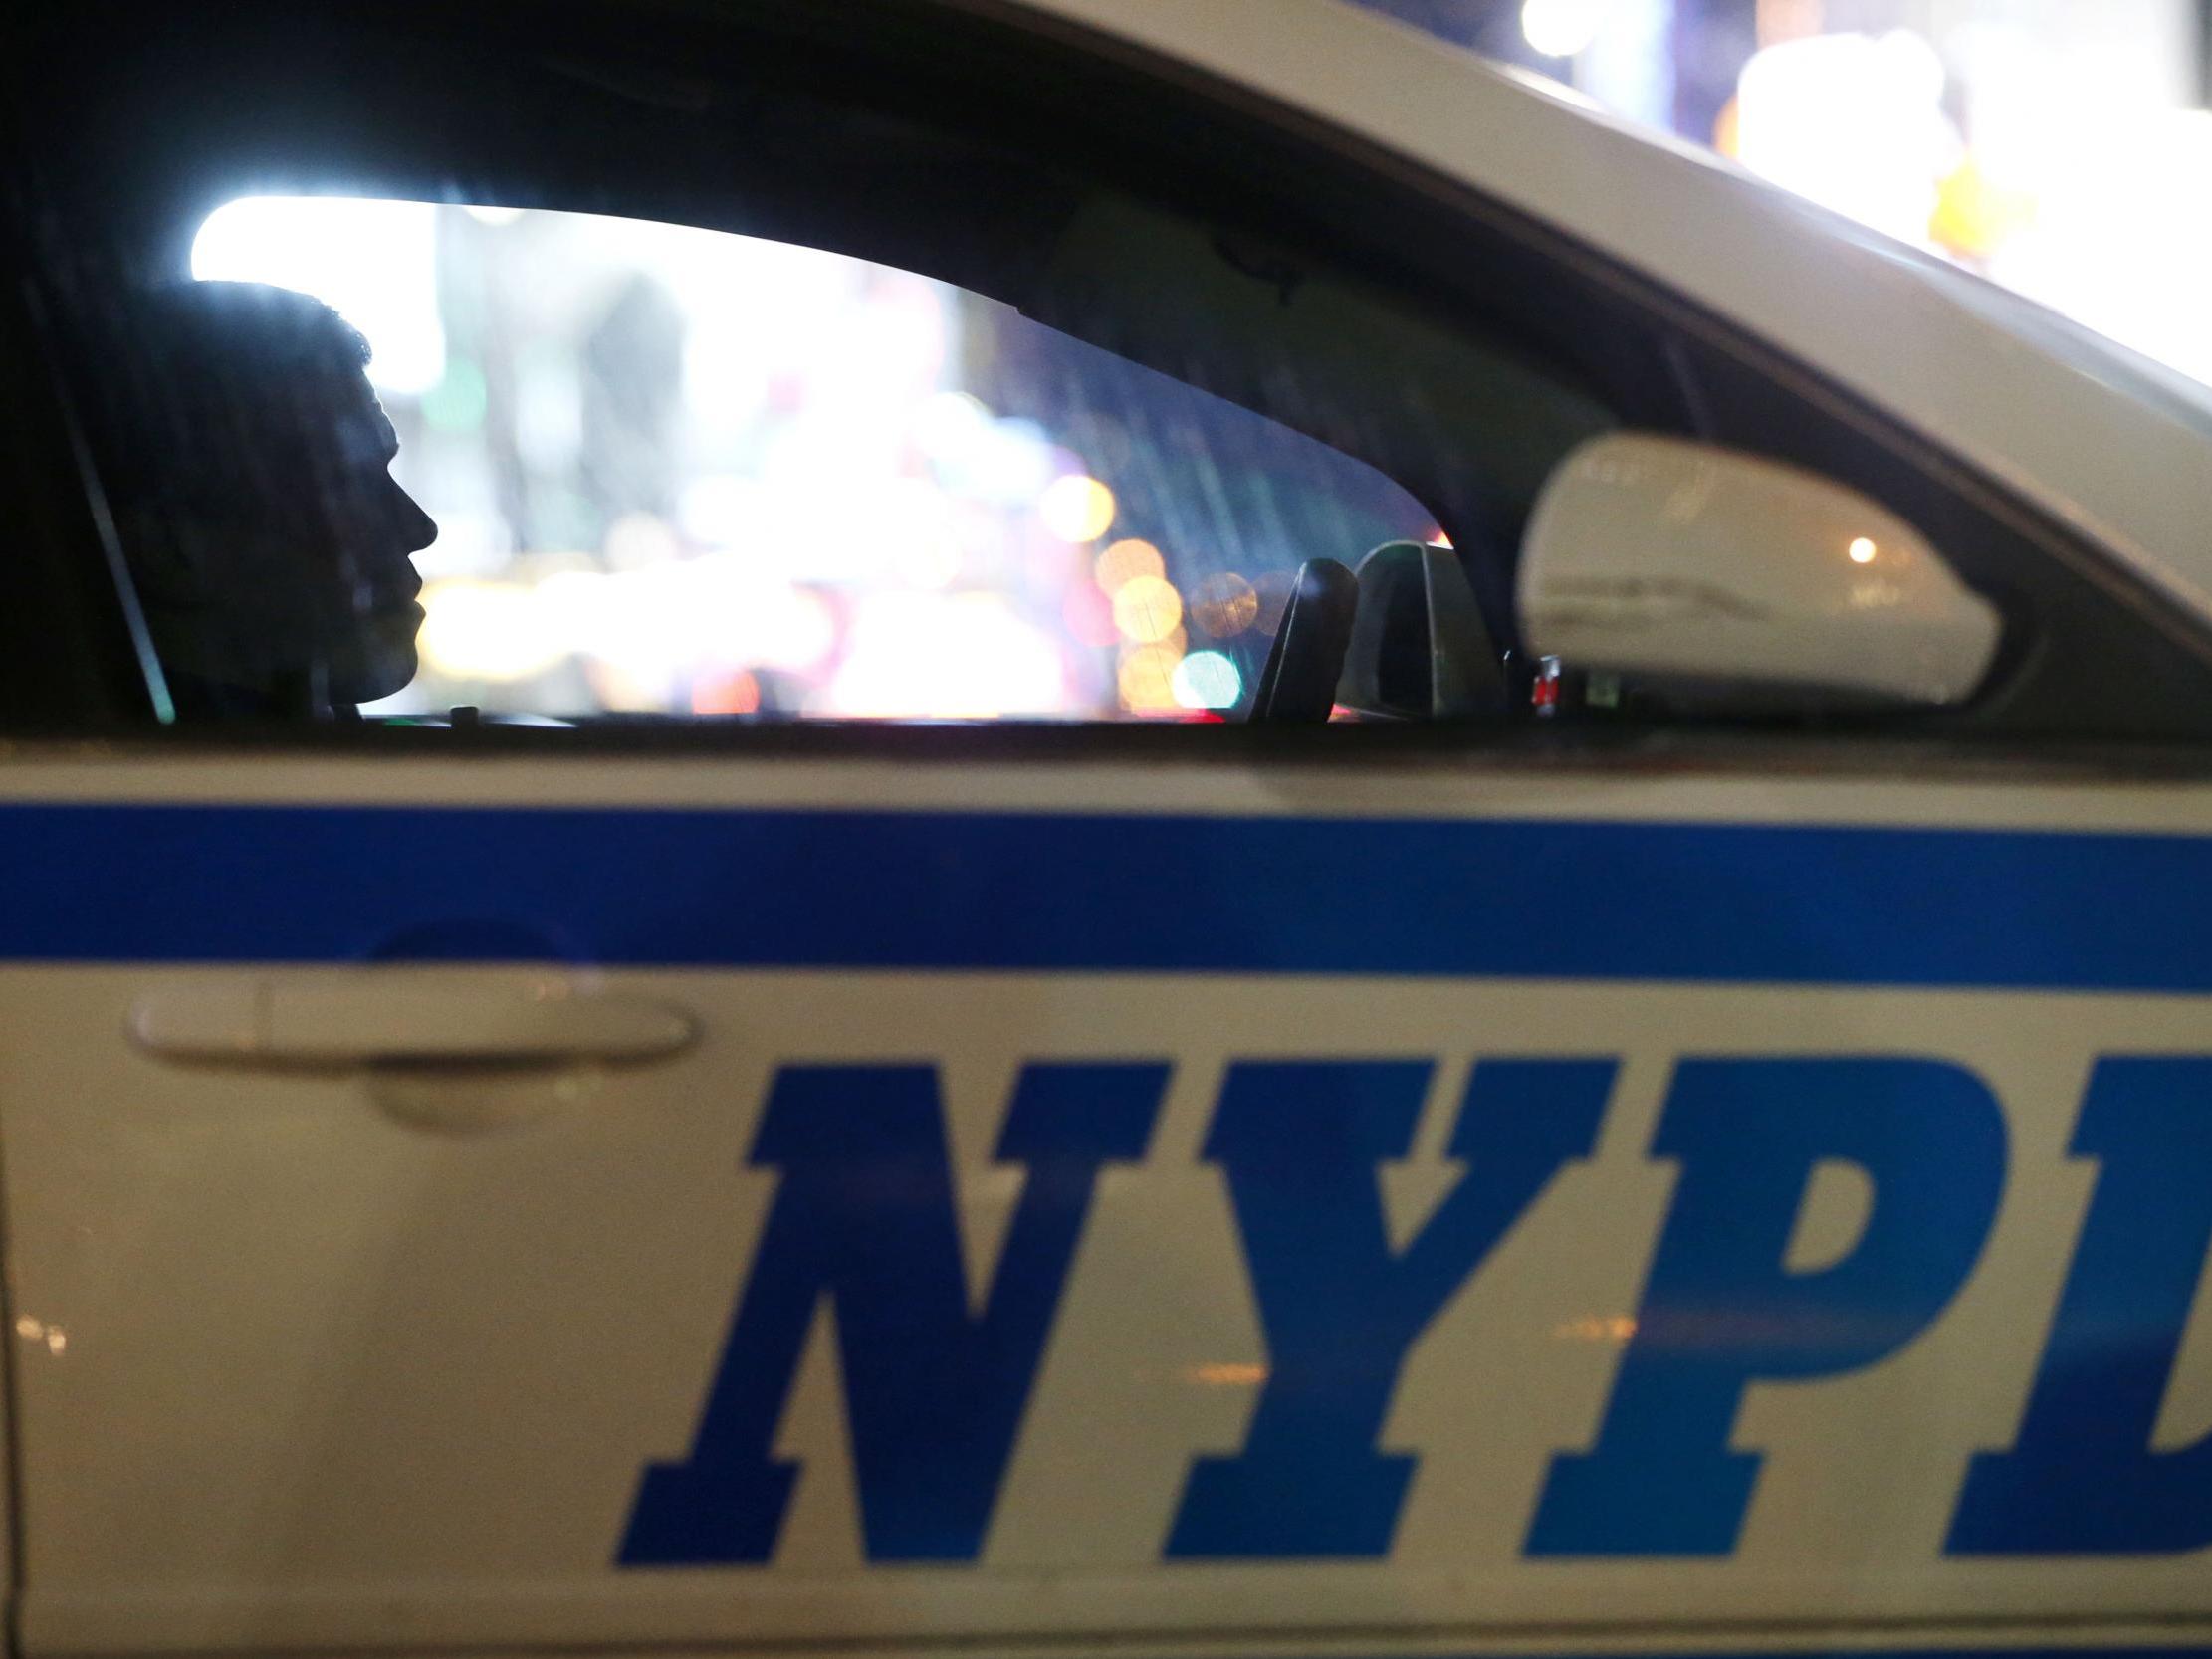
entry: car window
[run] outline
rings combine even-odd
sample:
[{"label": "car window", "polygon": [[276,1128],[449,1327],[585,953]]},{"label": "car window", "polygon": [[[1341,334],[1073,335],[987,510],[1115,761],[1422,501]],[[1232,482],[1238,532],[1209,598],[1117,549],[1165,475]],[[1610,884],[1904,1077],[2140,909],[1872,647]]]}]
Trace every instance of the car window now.
[{"label": "car window", "polygon": [[[1195,212],[1039,148],[962,129],[949,100],[915,119],[734,60],[714,85],[529,38],[518,54],[444,59],[381,12],[331,16],[343,48],[302,49],[299,18],[260,14],[193,46],[200,78],[160,74],[173,23],[123,7],[141,27],[102,38],[57,24],[48,114],[44,266],[95,494],[159,661],[157,700],[186,724],[313,720],[746,723],[846,721],[1193,722],[1512,712],[1512,558],[1542,482],[1574,445],[1623,421],[1605,378],[1504,326],[1472,325],[1362,277],[1236,213]],[[1428,630],[1417,624],[1362,634],[1364,702],[1345,673],[1370,554],[1458,566],[1457,701],[1430,695]],[[366,121],[337,121],[308,89],[341,59]],[[517,154],[490,127],[524,113],[575,140]],[[288,89],[250,132],[229,111],[251,87]]]},{"label": "car window", "polygon": [[19,89],[36,156],[30,235],[55,366],[84,439],[89,503],[158,661],[152,706],[184,721],[726,726],[852,721],[1142,722],[1408,720],[1614,726],[1789,721],[2026,736],[2202,727],[2208,717],[2204,644],[2061,528],[1771,351],[1545,228],[1127,65],[908,0],[870,0],[841,28],[771,5],[641,31],[588,4],[537,14],[241,5],[212,22],[106,0],[41,21],[41,77]]},{"label": "car window", "polygon": [[436,525],[436,540],[411,552],[424,583],[416,673],[361,709],[373,719],[438,715],[458,704],[506,715],[1115,720],[1231,714],[1247,701],[1294,572],[1308,558],[1356,562],[1382,542],[1442,540],[1437,515],[1379,472],[1302,433],[1026,318],[1009,306],[921,275],[821,250],[698,228],[574,213],[329,197],[242,197],[213,210],[193,233],[190,271],[201,282],[283,285],[323,299],[366,339],[367,372],[398,439],[391,475]]}]

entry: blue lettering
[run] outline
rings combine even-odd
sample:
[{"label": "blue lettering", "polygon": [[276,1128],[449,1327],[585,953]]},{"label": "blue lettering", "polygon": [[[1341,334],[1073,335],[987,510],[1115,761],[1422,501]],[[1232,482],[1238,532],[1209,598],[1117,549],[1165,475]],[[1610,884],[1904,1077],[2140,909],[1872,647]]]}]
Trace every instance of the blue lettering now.
[{"label": "blue lettering", "polygon": [[[1933,1322],[1971,1273],[1998,1209],[2007,1153],[2003,1114],[1985,1085],[1963,1069],[1934,1061],[1841,1058],[1709,1060],[1679,1065],[1654,1152],[1681,1160],[1677,1189],[1656,1253],[1642,1309],[1594,1451],[1556,1457],[1526,1545],[1531,1555],[1722,1555],[1734,1551],[1761,1459],[1727,1446],[1742,1393],[1751,1380],[1827,1377],[1868,1366],[1895,1352]],[[1876,1197],[1862,1238],[1846,1258],[1817,1272],[1789,1273],[1783,1263],[1803,1195],[1818,1162],[1854,1161],[1871,1177]]]},{"label": "blue lettering", "polygon": [[2102,1164],[2046,1353],[2013,1451],[1980,1454],[1971,1462],[1946,1550],[1955,1555],[2192,1552],[2212,1544],[2212,1435],[2170,1452],[2148,1450],[2212,1236],[2212,1059],[2132,1058],[2101,1061],[2093,1075],[2072,1150]]},{"label": "blue lettering", "polygon": [[1230,1068],[1205,1153],[1223,1168],[1241,1232],[1269,1356],[1269,1372],[1241,1455],[1197,1460],[1167,1546],[1170,1557],[1379,1556],[1388,1553],[1414,1460],[1376,1450],[1391,1393],[1409,1348],[1568,1160],[1590,1155],[1617,1068],[1612,1060],[1483,1061],[1470,1080],[1449,1148],[1469,1169],[1403,1254],[1389,1248],[1376,1164],[1406,1154],[1432,1071],[1426,1062],[1242,1063]]},{"label": "blue lettering", "polygon": [[865,1548],[871,1560],[969,1560],[978,1556],[1103,1161],[1142,1158],[1165,1091],[1169,1068],[1155,1064],[1033,1064],[1022,1072],[995,1154],[1029,1169],[983,1315],[970,1314],[937,1076],[927,1067],[793,1067],[782,1070],[773,1089],[750,1162],[784,1171],[688,1461],[647,1466],[618,1559],[627,1566],[768,1561],[786,1508],[796,1468],[772,1456],[772,1442],[819,1300],[834,1302]]}]

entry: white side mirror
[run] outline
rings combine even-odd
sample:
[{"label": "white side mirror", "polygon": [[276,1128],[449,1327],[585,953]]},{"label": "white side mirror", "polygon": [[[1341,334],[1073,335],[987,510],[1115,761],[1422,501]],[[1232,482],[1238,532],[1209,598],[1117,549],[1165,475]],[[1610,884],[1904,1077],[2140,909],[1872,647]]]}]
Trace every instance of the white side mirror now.
[{"label": "white side mirror", "polygon": [[1537,500],[1517,575],[1520,621],[1531,649],[1577,668],[1750,686],[1821,689],[1925,705],[1955,704],[1973,693],[1990,668],[2003,628],[1997,609],[1964,585],[1918,531],[1854,491],[1793,467],[1670,437],[1619,433],[1588,441],[1560,463]]}]

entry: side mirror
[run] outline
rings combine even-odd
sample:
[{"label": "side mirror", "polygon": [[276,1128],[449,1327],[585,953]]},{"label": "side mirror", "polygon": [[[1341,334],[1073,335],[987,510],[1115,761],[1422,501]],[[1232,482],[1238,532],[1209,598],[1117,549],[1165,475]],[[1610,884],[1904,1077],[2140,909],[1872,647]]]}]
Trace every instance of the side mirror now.
[{"label": "side mirror", "polygon": [[1793,467],[1684,440],[1619,433],[1589,441],[1559,464],[1538,499],[1523,545],[1517,584],[1522,631],[1533,651],[1581,669],[1748,689],[1792,688],[1928,706],[1954,705],[1971,695],[1990,669],[2003,630],[1999,612],[1962,582],[1930,544],[1908,524],[1850,489]]}]

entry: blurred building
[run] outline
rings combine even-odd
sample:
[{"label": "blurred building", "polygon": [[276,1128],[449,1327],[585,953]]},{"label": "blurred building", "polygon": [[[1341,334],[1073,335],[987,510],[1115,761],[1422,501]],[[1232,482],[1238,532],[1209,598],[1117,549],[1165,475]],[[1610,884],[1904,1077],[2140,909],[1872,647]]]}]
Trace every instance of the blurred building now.
[{"label": "blurred building", "polygon": [[1941,252],[2200,379],[2212,377],[2212,0],[1360,0],[1363,4],[1482,53],[1557,77],[1622,114],[1722,149],[1759,173],[1889,234]]}]

